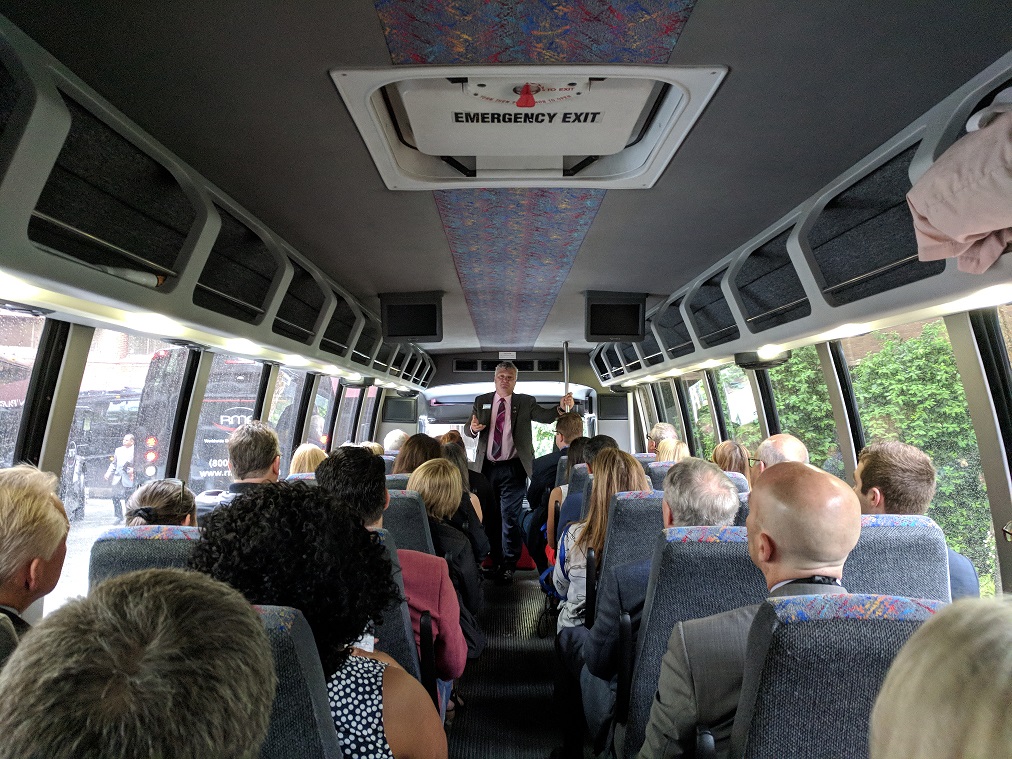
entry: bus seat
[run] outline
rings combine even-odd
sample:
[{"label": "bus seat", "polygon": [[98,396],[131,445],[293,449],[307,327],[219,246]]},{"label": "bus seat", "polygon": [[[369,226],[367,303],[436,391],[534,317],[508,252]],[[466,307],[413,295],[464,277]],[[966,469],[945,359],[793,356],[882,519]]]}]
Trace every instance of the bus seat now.
[{"label": "bus seat", "polygon": [[729,471],[724,472],[735,485],[738,491],[739,507],[733,523],[736,526],[745,526],[745,522],[748,517],[750,488],[748,480],[744,475],[738,472]]},{"label": "bus seat", "polygon": [[861,516],[861,537],[845,564],[842,583],[852,593],[870,593],[918,598],[928,598],[947,602],[951,600],[947,548],[943,532],[935,522],[926,516],[881,514]]},{"label": "bus seat", "polygon": [[663,491],[643,491],[621,492],[613,496],[609,508],[609,516],[603,554],[600,561],[600,574],[607,568],[615,568],[624,564],[647,559],[656,541],[657,535],[664,526],[662,509]]},{"label": "bus seat", "polygon": [[268,734],[260,753],[260,759],[293,759],[298,756],[313,759],[339,759],[342,755],[329,704],[326,680],[312,631],[301,612],[294,608],[275,606],[254,606],[261,618],[270,641],[278,683],[268,729]]},{"label": "bus seat", "polygon": [[397,456],[387,455],[386,454],[381,457],[383,459],[385,467],[385,474],[390,475],[392,472],[393,466]]},{"label": "bus seat", "polygon": [[765,578],[749,557],[745,528],[739,527],[677,527],[663,530],[656,539],[642,620],[637,637],[631,682],[620,680],[616,703],[628,703],[626,715],[616,710],[615,722],[626,726],[616,731],[616,752],[619,758],[636,756],[643,744],[646,726],[659,679],[662,658],[675,622],[708,616],[748,605],[761,603],[768,595]]},{"label": "bus seat", "polygon": [[405,473],[400,474],[390,474],[386,475],[386,486],[388,490],[407,490],[407,483],[410,475]]},{"label": "bus seat", "polygon": [[634,453],[633,455],[636,460],[640,462],[643,467],[645,473],[649,478],[650,474],[649,465],[656,461],[656,453]]},{"label": "bus seat", "polygon": [[416,492],[403,490],[391,490],[390,495],[390,503],[383,517],[383,526],[395,540],[399,548],[434,554],[435,552],[426,511],[420,495]]},{"label": "bus seat", "polygon": [[555,487],[558,487],[566,483],[566,470],[568,462],[568,455],[562,455],[559,460],[557,466],[555,482]]},{"label": "bus seat", "polygon": [[888,596],[839,594],[773,598],[762,603],[750,629],[741,695],[732,730],[730,756],[739,759],[746,757],[867,757],[869,720],[873,704],[893,658],[911,634],[943,605],[939,601]]},{"label": "bus seat", "polygon": [[663,527],[662,499],[663,493],[656,491],[631,491],[617,493],[612,497],[609,507],[609,517],[603,552],[596,562],[596,574],[593,584],[595,603],[591,603],[591,580],[589,570],[587,583],[586,626],[592,628],[596,615],[596,602],[598,584],[605,581],[607,569],[647,558],[649,549],[654,543],[657,535]]},{"label": "bus seat", "polygon": [[[421,682],[421,671],[407,600],[402,600],[393,604],[383,611],[383,621],[375,628],[376,649],[385,652],[393,658],[408,672]],[[397,547],[394,537],[385,529],[375,530],[380,536],[392,565],[392,573],[401,599],[405,599],[405,593],[397,551]]]},{"label": "bus seat", "polygon": [[583,493],[586,484],[593,479],[587,464],[578,464],[573,467],[570,477],[570,493],[577,492]]},{"label": "bus seat", "polygon": [[654,490],[663,490],[663,482],[668,471],[675,462],[650,462],[647,467],[647,472]]},{"label": "bus seat", "polygon": [[146,525],[135,527],[118,527],[104,533],[93,544],[90,555],[89,572],[89,589],[106,579],[134,571],[153,568],[185,568],[193,547],[199,538],[199,528],[163,525]]}]

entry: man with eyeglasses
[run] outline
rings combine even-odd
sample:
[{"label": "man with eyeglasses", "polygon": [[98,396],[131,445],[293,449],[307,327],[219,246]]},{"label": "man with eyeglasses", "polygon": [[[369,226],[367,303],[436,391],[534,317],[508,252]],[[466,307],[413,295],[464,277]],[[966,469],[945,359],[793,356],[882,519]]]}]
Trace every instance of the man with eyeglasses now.
[{"label": "man with eyeglasses", "polygon": [[[880,441],[867,446],[860,452],[854,478],[854,490],[860,500],[863,514],[898,514],[923,515],[927,512],[936,489],[936,472],[929,456],[918,448],[898,441]],[[979,579],[971,561],[948,547],[948,561],[952,601],[962,597],[979,597]]]},{"label": "man with eyeglasses", "polygon": [[755,456],[748,459],[753,479],[764,472],[768,468],[776,464],[789,461],[809,464],[809,453],[803,442],[792,435],[782,433],[771,436],[762,441],[757,448]]},{"label": "man with eyeglasses", "polygon": [[677,439],[677,432],[672,424],[661,422],[657,422],[651,429],[647,436],[646,445],[647,443],[647,453],[655,453],[659,444],[666,439]]}]

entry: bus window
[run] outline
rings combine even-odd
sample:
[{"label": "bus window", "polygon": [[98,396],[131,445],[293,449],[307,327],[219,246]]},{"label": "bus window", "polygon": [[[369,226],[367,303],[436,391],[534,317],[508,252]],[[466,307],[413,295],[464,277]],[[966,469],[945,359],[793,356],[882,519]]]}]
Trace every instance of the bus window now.
[{"label": "bus window", "polygon": [[695,455],[700,458],[709,459],[717,442],[710,407],[710,403],[706,388],[706,382],[701,373],[688,374],[684,380],[688,401],[690,418],[689,423],[695,446]]},{"label": "bus window", "polygon": [[189,486],[195,492],[226,489],[232,480],[228,468],[227,437],[240,425],[252,420],[262,372],[262,365],[254,361],[224,354],[214,354],[198,422],[189,474]]},{"label": "bus window", "polygon": [[14,462],[14,449],[36,354],[45,322],[43,317],[22,313],[8,307],[0,306],[0,467],[11,467]]},{"label": "bus window", "polygon": [[648,386],[642,385],[634,389],[636,403],[644,428],[644,432],[648,433],[659,420],[656,407],[654,401],[653,395]]},{"label": "bus window", "polygon": [[967,557],[974,564],[979,576],[982,595],[994,595],[996,552],[992,523],[976,438],[967,407],[965,395],[945,326],[941,318],[931,321],[910,323],[891,330],[843,340],[842,345],[847,360],[859,412],[867,441],[897,439],[921,449],[930,455],[937,471],[938,488],[928,513],[943,529],[950,547]]},{"label": "bus window", "polygon": [[68,598],[87,593],[89,560],[92,543],[106,530],[121,523],[126,501],[133,490],[146,479],[145,470],[150,464],[156,466],[156,472],[165,470],[157,450],[145,445],[146,432],[163,427],[158,404],[146,400],[149,394],[158,394],[173,412],[181,389],[185,360],[176,363],[176,371],[170,374],[164,366],[155,363],[155,357],[166,352],[183,350],[154,339],[136,337],[108,329],[97,329],[94,334],[79,394],[60,480],[60,494],[71,520],[65,566],[58,586],[46,600],[46,612],[58,607]]},{"label": "bus window", "polygon": [[815,345],[793,349],[791,359],[783,365],[767,370],[774,393],[774,400],[782,432],[793,435],[805,443],[809,451],[811,463],[838,477],[844,478],[845,472],[827,387]]},{"label": "bus window", "polygon": [[297,371],[282,367],[279,373],[267,422],[278,434],[281,451],[280,478],[284,479],[287,475],[293,450],[293,443],[298,407],[308,375],[306,371]]},{"label": "bus window", "polygon": [[370,441],[374,425],[379,392],[378,388],[374,386],[369,386],[366,391],[362,409],[359,418],[359,423],[358,432],[355,438],[356,442],[365,442]]},{"label": "bus window", "polygon": [[353,442],[354,427],[359,404],[362,393],[362,387],[345,386],[339,405],[333,438],[333,446],[339,446],[348,442]]},{"label": "bus window", "polygon": [[311,442],[326,451],[330,449],[327,425],[335,400],[339,392],[339,377],[321,376],[317,388],[310,411],[310,417],[303,433],[302,442]]},{"label": "bus window", "polygon": [[680,440],[684,441],[686,437],[678,407],[678,403],[673,384],[671,380],[662,380],[652,386],[658,408],[663,421],[674,426]]},{"label": "bus window", "polygon": [[755,400],[750,383],[740,367],[733,364],[717,369],[715,373],[729,439],[739,442],[752,454],[762,439]]}]

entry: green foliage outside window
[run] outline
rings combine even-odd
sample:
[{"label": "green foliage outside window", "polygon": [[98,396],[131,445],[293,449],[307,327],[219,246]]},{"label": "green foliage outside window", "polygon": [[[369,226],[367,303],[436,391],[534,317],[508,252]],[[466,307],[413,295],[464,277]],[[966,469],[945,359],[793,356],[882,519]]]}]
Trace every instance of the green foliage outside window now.
[{"label": "green foliage outside window", "polygon": [[924,450],[931,456],[937,471],[938,489],[928,513],[943,529],[950,547],[967,557],[974,565],[980,578],[982,594],[993,595],[996,561],[993,529],[976,437],[969,415],[964,391],[944,323],[937,320],[925,324],[920,335],[904,339],[892,332],[879,335],[881,349],[869,353],[851,368],[851,376],[867,441],[897,439]]}]

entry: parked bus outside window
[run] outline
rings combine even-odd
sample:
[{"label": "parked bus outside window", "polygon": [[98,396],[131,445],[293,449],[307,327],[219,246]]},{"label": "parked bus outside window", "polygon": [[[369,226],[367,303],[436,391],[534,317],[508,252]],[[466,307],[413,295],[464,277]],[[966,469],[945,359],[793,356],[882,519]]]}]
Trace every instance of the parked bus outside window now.
[{"label": "parked bus outside window", "polygon": [[[92,340],[72,425],[60,481],[60,494],[71,520],[65,565],[59,584],[46,600],[45,609],[47,613],[60,606],[68,598],[86,594],[88,589],[88,568],[91,546],[102,533],[123,521],[115,516],[114,497],[124,506],[130,492],[148,479],[156,479],[165,471],[161,442],[167,436],[166,417],[170,426],[181,389],[187,351],[152,338],[137,337],[109,329],[97,329]],[[132,463],[121,467],[118,484],[115,476],[106,478],[117,449],[128,435],[134,438]]]}]

